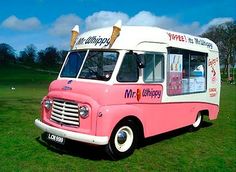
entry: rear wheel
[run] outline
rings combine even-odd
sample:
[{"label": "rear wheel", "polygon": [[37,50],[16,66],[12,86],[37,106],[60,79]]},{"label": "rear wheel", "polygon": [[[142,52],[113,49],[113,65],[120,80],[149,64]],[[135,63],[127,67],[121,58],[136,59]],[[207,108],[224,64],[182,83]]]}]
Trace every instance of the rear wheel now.
[{"label": "rear wheel", "polygon": [[130,120],[126,120],[128,121],[123,121],[118,124],[114,129],[110,138],[110,140],[107,146],[106,147],[106,151],[111,158],[114,159],[119,159],[124,158],[132,154],[137,144],[137,129],[133,122]]},{"label": "rear wheel", "polygon": [[203,117],[201,113],[200,112],[197,114],[196,121],[191,125],[190,130],[192,131],[196,131],[196,130],[200,129],[202,123]]}]

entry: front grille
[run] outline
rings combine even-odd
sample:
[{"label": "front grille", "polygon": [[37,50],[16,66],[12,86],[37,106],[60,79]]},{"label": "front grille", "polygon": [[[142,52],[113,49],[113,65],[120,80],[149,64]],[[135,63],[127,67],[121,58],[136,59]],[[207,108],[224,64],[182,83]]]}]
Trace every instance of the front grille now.
[{"label": "front grille", "polygon": [[77,126],[75,127],[79,126],[79,120],[78,105],[77,103],[65,101],[63,100],[53,100],[53,103],[51,115],[51,120],[52,120],[56,122],[62,124],[60,125],[64,125]]}]

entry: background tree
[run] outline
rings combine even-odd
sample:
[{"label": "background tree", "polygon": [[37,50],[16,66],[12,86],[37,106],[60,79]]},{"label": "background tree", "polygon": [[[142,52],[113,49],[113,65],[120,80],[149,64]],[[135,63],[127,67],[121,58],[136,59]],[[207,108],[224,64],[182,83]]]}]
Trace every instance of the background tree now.
[{"label": "background tree", "polygon": [[5,43],[1,43],[0,46],[0,65],[3,65],[15,62],[15,50],[9,45]]},{"label": "background tree", "polygon": [[27,46],[26,47],[23,51],[20,51],[19,60],[20,61],[24,63],[25,64],[29,65],[33,65],[35,62],[37,55],[36,51],[36,47],[32,44],[31,44]]},{"label": "background tree", "polygon": [[48,47],[44,50],[39,51],[38,54],[38,59],[39,63],[42,67],[47,68],[57,67],[59,66],[58,62],[59,56],[59,54],[56,48],[51,46],[52,47]]},{"label": "background tree", "polygon": [[223,73],[227,72],[228,78],[230,78],[230,67],[234,68],[236,60],[236,25],[235,21],[231,21],[233,22],[228,22],[220,25],[214,26],[210,28],[204,33],[200,36],[205,37],[206,37],[210,39],[216,43],[219,49],[220,56],[220,60],[221,64],[224,64],[224,68]]}]

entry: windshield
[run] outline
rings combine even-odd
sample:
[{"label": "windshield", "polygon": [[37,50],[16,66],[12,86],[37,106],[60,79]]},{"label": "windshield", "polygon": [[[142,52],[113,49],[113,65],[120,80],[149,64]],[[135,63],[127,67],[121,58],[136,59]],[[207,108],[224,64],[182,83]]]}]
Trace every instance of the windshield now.
[{"label": "windshield", "polygon": [[84,58],[86,54],[86,51],[81,51],[83,52],[71,52],[66,60],[66,61],[60,76],[63,77],[75,78],[76,77],[83,62]]},{"label": "windshield", "polygon": [[70,77],[74,78],[78,75],[79,78],[86,79],[90,79],[107,81],[110,79],[117,61],[118,57],[118,52],[105,51],[91,51],[91,49],[86,57],[86,51],[82,52],[73,52],[69,55],[61,73],[61,77]]}]

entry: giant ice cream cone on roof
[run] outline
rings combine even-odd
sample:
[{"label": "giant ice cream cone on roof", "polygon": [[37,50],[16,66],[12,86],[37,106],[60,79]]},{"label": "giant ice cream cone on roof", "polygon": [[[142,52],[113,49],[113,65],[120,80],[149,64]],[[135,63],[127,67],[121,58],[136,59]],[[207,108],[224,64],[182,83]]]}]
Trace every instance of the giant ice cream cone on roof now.
[{"label": "giant ice cream cone on roof", "polygon": [[120,20],[118,20],[116,24],[113,26],[113,30],[112,34],[110,38],[110,43],[109,47],[110,49],[117,38],[119,36],[122,24],[122,21]]},{"label": "giant ice cream cone on roof", "polygon": [[79,34],[79,26],[77,25],[75,25],[72,30],[71,37],[70,45],[71,49],[73,48],[76,41],[76,39]]}]

